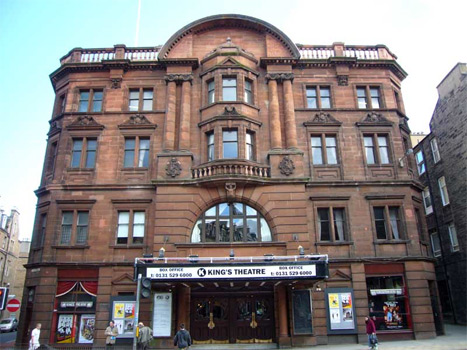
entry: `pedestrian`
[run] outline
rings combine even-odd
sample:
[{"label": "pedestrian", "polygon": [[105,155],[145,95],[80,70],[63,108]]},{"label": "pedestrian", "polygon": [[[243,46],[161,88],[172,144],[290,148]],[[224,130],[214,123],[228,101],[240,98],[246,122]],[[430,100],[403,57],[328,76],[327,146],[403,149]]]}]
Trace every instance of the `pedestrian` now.
[{"label": "pedestrian", "polygon": [[36,328],[33,329],[31,334],[31,338],[29,344],[29,350],[34,350],[38,349],[40,345],[39,341],[40,335],[41,323],[37,323]]},{"label": "pedestrian", "polygon": [[153,332],[151,328],[146,326],[141,322],[139,322],[138,325],[138,333],[137,340],[140,350],[144,350],[148,349],[150,341],[154,338],[152,336],[152,332]]},{"label": "pedestrian", "polygon": [[377,349],[378,345],[377,346],[376,329],[375,324],[371,318],[372,317],[366,316],[368,317],[365,317],[366,328],[366,332],[368,337],[368,346],[370,350],[373,349]]},{"label": "pedestrian", "polygon": [[118,329],[115,325],[114,321],[112,319],[109,323],[109,325],[106,329],[105,331],[106,339],[106,348],[112,348],[116,341],[116,337],[118,336]]},{"label": "pedestrian", "polygon": [[183,323],[180,325],[180,329],[176,334],[174,338],[174,346],[178,346],[179,349],[184,350],[188,349],[189,346],[191,346],[191,337],[189,333],[185,328],[185,326]]}]

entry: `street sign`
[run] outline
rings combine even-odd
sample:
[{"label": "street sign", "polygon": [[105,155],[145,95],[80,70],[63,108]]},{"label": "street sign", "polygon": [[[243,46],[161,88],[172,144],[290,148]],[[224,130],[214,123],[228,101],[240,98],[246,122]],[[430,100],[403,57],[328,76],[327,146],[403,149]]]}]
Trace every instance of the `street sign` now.
[{"label": "street sign", "polygon": [[20,301],[16,299],[10,299],[7,304],[6,309],[10,312],[15,312],[19,310],[20,306]]}]

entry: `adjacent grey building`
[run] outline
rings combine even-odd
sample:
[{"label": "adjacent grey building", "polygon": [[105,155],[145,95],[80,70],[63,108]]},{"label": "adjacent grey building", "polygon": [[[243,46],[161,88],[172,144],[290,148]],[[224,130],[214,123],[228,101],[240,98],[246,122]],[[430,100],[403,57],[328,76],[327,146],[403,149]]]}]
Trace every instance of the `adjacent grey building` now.
[{"label": "adjacent grey building", "polygon": [[415,158],[421,182],[426,186],[423,192],[423,197],[428,231],[430,235],[433,253],[437,260],[436,267],[438,286],[444,317],[452,320],[457,323],[466,324],[467,281],[466,252],[466,230],[467,168],[467,127],[466,123],[467,115],[467,67],[465,63],[458,63],[449,73],[438,86],[439,98],[430,123],[430,133],[414,148]]}]

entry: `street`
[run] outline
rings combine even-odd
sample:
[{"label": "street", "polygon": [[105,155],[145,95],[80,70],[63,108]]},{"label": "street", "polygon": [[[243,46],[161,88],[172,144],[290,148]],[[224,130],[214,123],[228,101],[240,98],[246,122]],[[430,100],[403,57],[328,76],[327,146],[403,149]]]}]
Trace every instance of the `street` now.
[{"label": "street", "polygon": [[17,333],[16,331],[14,332],[0,333],[0,347],[3,347],[7,345],[10,345],[15,342],[16,337]]}]

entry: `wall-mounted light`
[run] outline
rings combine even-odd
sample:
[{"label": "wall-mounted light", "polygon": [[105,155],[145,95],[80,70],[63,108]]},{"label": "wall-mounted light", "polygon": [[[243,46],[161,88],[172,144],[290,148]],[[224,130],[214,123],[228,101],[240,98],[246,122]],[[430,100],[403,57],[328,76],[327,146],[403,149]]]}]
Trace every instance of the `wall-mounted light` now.
[{"label": "wall-mounted light", "polygon": [[230,251],[230,255],[229,255],[232,260],[235,256],[234,249],[231,249]]},{"label": "wall-mounted light", "polygon": [[164,258],[165,256],[165,248],[163,247],[162,246],[159,250],[159,258]]},{"label": "wall-mounted light", "polygon": [[273,261],[274,259],[274,255],[272,254],[264,254],[264,260],[270,262],[268,261]]},{"label": "wall-mounted light", "polygon": [[189,258],[189,261],[193,263],[197,263],[199,260],[199,256],[197,255],[189,255],[188,260]]},{"label": "wall-mounted light", "polygon": [[305,252],[304,254],[304,248],[301,246],[298,247],[299,254],[300,256],[304,256]]},{"label": "wall-mounted light", "polygon": [[403,157],[402,157],[398,159],[399,165],[399,167],[403,168],[404,167],[404,163],[403,160],[408,156],[414,153],[413,149],[411,148],[407,150]]}]

